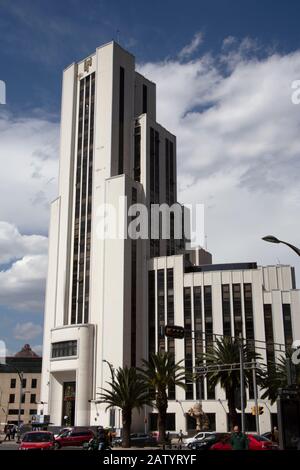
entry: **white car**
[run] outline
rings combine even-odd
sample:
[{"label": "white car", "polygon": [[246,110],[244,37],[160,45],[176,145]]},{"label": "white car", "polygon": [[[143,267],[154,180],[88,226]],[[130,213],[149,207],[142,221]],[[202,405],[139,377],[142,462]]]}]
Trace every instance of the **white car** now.
[{"label": "white car", "polygon": [[198,442],[213,434],[214,434],[214,432],[210,432],[202,431],[200,432],[199,432],[194,436],[190,438],[184,439],[183,441],[186,446],[189,447],[192,443],[197,442]]}]

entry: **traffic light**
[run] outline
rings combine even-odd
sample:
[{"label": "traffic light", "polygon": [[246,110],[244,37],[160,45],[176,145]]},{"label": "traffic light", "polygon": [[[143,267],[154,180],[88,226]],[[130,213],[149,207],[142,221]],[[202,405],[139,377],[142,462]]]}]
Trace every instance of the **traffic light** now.
[{"label": "traffic light", "polygon": [[264,407],[262,406],[258,406],[258,414],[261,415],[264,413]]},{"label": "traffic light", "polygon": [[166,325],[165,328],[165,336],[175,338],[180,339],[184,338],[184,328],[180,326]]},{"label": "traffic light", "polygon": [[253,406],[251,409],[251,414],[255,416],[256,415],[262,415],[264,412],[264,407],[262,406]]}]

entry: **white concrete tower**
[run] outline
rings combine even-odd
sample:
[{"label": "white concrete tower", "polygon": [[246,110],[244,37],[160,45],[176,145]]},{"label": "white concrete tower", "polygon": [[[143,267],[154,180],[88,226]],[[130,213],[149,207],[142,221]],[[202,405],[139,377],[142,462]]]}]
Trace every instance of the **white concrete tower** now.
[{"label": "white concrete tower", "polygon": [[[60,148],[59,197],[52,203],[49,237],[49,261],[45,313],[42,385],[41,400],[47,403],[43,412],[50,414],[52,423],[59,426],[67,421],[76,425],[109,424],[109,416],[93,403],[99,390],[110,377],[108,362],[115,367],[138,364],[148,353],[147,337],[148,279],[147,257],[174,253],[180,246],[171,240],[134,240],[118,235],[125,232],[132,217],[128,215],[125,203],[126,196],[128,206],[135,202],[141,202],[148,206],[152,203],[176,202],[176,138],[156,122],[156,85],[136,72],[134,57],[113,42],[96,49],[96,53],[78,63],[70,65],[63,73]],[[117,235],[102,237],[103,209],[104,204],[119,209],[116,224],[113,217],[108,220],[108,232],[117,229]]]}]

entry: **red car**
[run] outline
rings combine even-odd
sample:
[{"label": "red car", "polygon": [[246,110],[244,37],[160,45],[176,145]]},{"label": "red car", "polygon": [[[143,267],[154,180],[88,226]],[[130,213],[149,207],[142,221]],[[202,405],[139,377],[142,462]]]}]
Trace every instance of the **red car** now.
[{"label": "red car", "polygon": [[65,431],[61,434],[58,435],[55,439],[55,448],[58,449],[62,447],[71,446],[82,446],[82,445],[95,437],[94,433],[90,430],[82,430],[74,428],[75,429]]},{"label": "red car", "polygon": [[53,433],[45,431],[35,431],[31,432],[27,432],[24,436],[19,447],[19,450],[54,450],[55,446],[54,436]]},{"label": "red car", "polygon": [[249,434],[247,435],[249,442],[248,446],[249,450],[270,450],[274,449],[272,441],[263,436],[261,436],[253,434]]}]

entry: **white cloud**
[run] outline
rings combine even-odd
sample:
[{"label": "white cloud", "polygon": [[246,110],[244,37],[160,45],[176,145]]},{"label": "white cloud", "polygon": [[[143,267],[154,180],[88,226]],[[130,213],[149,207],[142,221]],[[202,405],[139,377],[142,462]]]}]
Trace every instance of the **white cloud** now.
[{"label": "white cloud", "polygon": [[46,117],[16,118],[5,112],[0,112],[0,160],[1,164],[0,181],[2,200],[0,207],[0,220],[9,222],[17,226],[20,230],[30,233],[46,233],[48,228],[49,208],[49,202],[57,196],[58,148],[58,137],[59,125]]},{"label": "white cloud", "polygon": [[196,32],[192,40],[188,45],[184,46],[180,52],[179,52],[178,56],[181,60],[184,59],[189,58],[198,48],[203,42],[203,33],[201,32]]},{"label": "white cloud", "polygon": [[35,312],[39,312],[43,311],[46,274],[47,270],[47,254],[42,254],[38,255],[27,255],[13,263],[12,266],[5,270],[0,272],[0,304],[22,311]]},{"label": "white cloud", "polygon": [[[0,222],[0,305],[2,305],[20,310],[31,311],[42,311],[44,303],[44,291],[47,267],[48,238],[40,235],[27,235],[21,234],[15,226],[6,222]],[[1,267],[4,262],[6,266]]]},{"label": "white cloud", "polygon": [[22,323],[24,324],[17,323],[13,331],[14,337],[16,339],[21,340],[28,341],[35,338],[41,334],[42,332],[42,328],[40,325],[30,322],[26,322],[28,323]]},{"label": "white cloud", "polygon": [[47,237],[36,235],[21,235],[16,226],[6,222],[0,221],[0,264],[8,263],[14,260],[22,258],[25,255],[43,254],[47,252],[48,241]]},{"label": "white cloud", "polygon": [[298,260],[284,247],[267,245],[259,239],[263,235],[273,233],[296,244],[300,227],[298,216],[300,208],[299,184],[300,170],[300,141],[299,137],[300,119],[300,107],[291,103],[291,82],[300,78],[300,51],[284,55],[270,53],[247,37],[243,42],[227,41],[231,47],[229,52],[214,56],[208,55],[186,62],[167,60],[163,62],[142,64],[139,71],[157,84],[157,112],[159,122],[177,135],[177,148],[179,199],[187,203],[205,202],[206,208],[206,232],[208,236],[208,247],[213,253],[215,262],[256,260],[260,263],[272,264],[279,262],[295,264]]}]

